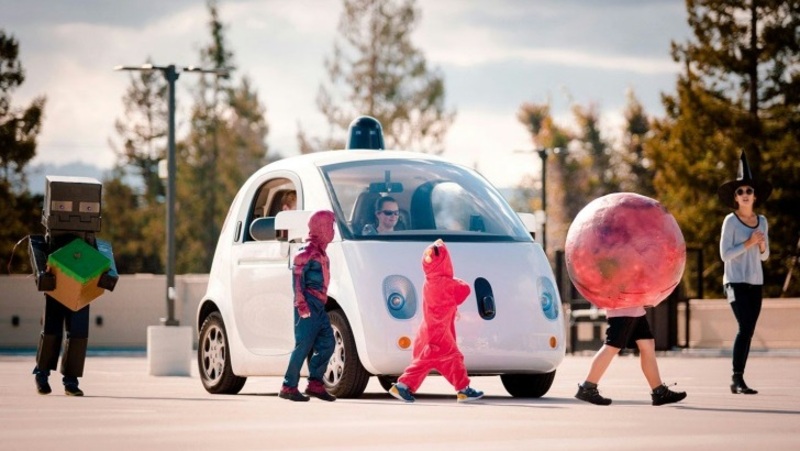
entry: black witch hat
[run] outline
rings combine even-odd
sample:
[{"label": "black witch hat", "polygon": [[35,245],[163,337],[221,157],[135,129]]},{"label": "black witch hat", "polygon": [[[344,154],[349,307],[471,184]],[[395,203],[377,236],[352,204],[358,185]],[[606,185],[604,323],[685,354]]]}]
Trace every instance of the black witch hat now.
[{"label": "black witch hat", "polygon": [[754,179],[745,155],[743,150],[741,154],[736,180],[727,181],[718,188],[717,193],[720,200],[723,204],[735,209],[737,208],[734,195],[736,190],[742,186],[749,186],[754,189],[756,200],[753,206],[757,206],[766,201],[770,195],[772,190],[772,185],[766,181],[759,181]]}]

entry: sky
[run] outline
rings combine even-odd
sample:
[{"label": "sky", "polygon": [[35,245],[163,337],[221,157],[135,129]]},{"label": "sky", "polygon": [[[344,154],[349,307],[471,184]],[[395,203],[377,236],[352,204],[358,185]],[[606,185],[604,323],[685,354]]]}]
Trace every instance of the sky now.
[{"label": "sky", "polygon": [[[620,129],[627,90],[633,90],[649,115],[662,116],[661,94],[674,92],[679,67],[669,55],[671,41],[684,42],[689,36],[684,2],[673,0],[417,0],[422,17],[411,39],[430,65],[444,74],[447,108],[457,115],[447,134],[444,157],[476,169],[498,187],[515,186],[523,176],[540,174],[540,163],[527,130],[515,117],[523,102],[549,103],[557,122],[569,126],[571,105],[595,105],[601,113],[603,132],[612,140]],[[22,107],[41,94],[47,97],[45,117],[33,166],[62,166],[60,175],[88,175],[67,173],[76,166],[96,168],[98,179],[118,161],[108,142],[118,139],[112,124],[123,115],[122,99],[131,74],[112,70],[117,65],[141,65],[149,58],[157,65],[199,66],[199,49],[210,40],[205,0],[0,0],[0,28],[20,41],[20,59],[27,74],[24,84],[12,93],[12,106]],[[298,123],[312,136],[326,136],[328,128],[314,101],[319,87],[326,79],[324,60],[332,54],[342,4],[340,0],[219,0],[219,12],[237,69],[233,77],[249,76],[266,109],[269,148],[286,156],[297,154]],[[186,72],[178,79],[176,120],[180,134],[187,121],[194,75]]]}]

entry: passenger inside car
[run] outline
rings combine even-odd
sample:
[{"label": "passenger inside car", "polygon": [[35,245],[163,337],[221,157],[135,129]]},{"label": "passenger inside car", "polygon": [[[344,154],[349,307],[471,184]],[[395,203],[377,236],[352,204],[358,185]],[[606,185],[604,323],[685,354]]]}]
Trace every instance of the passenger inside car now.
[{"label": "passenger inside car", "polygon": [[384,196],[377,199],[374,212],[375,218],[374,223],[370,223],[365,225],[362,232],[363,235],[374,235],[394,231],[398,223],[400,216],[400,211],[398,202],[392,196]]}]

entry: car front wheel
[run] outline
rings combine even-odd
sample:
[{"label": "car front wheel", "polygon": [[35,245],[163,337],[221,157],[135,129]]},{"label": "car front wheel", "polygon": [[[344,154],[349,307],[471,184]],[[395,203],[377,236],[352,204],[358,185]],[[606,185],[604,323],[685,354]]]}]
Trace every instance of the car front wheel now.
[{"label": "car front wheel", "polygon": [[359,397],[364,391],[371,375],[365,370],[360,362],[349,322],[341,310],[333,310],[328,313],[333,331],[335,344],[334,351],[324,375],[324,382],[328,391],[335,396],[343,398],[352,398]]},{"label": "car front wheel", "polygon": [[200,377],[204,387],[211,394],[236,394],[241,390],[246,381],[246,377],[235,376],[232,371],[229,350],[229,344],[224,323],[221,316],[218,312],[213,312],[205,319],[200,329],[198,349],[198,364]]}]

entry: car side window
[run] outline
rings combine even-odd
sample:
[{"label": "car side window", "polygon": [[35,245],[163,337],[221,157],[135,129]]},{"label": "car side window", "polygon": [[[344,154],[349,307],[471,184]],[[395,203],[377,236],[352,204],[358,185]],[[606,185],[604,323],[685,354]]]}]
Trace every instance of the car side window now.
[{"label": "car side window", "polygon": [[260,225],[270,223],[264,219],[270,219],[274,222],[274,218],[278,212],[287,209],[287,205],[292,208],[297,208],[297,199],[298,193],[294,183],[290,180],[286,178],[276,178],[267,181],[262,184],[256,192],[252,200],[247,223],[244,228],[245,232],[244,242],[259,241],[265,241],[265,236],[261,233],[257,241],[251,232],[251,227],[264,228]]}]

